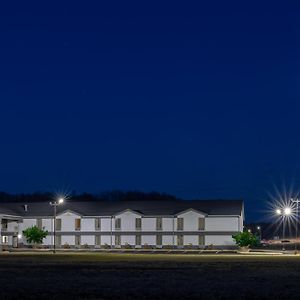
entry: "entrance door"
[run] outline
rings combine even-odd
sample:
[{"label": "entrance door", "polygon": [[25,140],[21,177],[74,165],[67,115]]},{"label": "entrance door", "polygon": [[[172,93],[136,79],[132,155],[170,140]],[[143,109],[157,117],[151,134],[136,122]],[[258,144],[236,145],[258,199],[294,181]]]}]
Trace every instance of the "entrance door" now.
[{"label": "entrance door", "polygon": [[13,243],[13,248],[17,248],[18,246],[18,237],[17,236],[13,236],[13,241],[12,245]]}]

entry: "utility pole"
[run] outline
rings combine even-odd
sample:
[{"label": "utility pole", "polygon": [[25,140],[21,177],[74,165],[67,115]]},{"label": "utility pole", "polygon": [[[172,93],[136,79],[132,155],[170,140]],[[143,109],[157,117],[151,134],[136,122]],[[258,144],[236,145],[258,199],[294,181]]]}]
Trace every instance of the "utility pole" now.
[{"label": "utility pole", "polygon": [[63,203],[65,199],[61,198],[59,200],[55,201],[51,201],[50,204],[54,209],[53,230],[53,253],[56,253],[56,222],[57,210],[57,206]]}]

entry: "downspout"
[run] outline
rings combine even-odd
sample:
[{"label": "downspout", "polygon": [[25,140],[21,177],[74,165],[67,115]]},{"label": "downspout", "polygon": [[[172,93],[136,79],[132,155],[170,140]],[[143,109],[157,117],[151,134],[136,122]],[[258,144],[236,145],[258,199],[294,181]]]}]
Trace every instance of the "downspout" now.
[{"label": "downspout", "polygon": [[174,224],[175,218],[173,215],[173,222],[172,220],[173,225],[172,223],[173,238],[173,250],[175,246],[175,237]]},{"label": "downspout", "polygon": [[111,215],[111,240],[110,238],[111,241],[110,243],[111,245],[110,244],[111,248],[112,250],[112,218],[113,218]]}]

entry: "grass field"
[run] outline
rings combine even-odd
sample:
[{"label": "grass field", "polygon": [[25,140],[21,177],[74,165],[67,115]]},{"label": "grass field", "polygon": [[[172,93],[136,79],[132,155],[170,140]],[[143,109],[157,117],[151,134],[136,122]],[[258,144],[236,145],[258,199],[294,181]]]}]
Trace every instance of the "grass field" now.
[{"label": "grass field", "polygon": [[91,254],[78,253],[52,254],[48,253],[38,254],[11,254],[0,254],[0,299],[259,299],[300,299],[300,256],[271,256],[211,255],[125,254]]}]

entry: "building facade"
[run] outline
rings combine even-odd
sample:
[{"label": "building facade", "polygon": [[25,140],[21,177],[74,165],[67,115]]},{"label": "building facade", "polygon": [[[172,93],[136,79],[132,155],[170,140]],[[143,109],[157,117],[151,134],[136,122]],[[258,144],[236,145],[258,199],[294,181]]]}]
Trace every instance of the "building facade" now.
[{"label": "building facade", "polygon": [[[211,200],[209,201],[121,201],[99,202],[75,202],[69,201],[59,206],[57,212],[55,242],[57,248],[182,248],[186,247],[197,248],[203,248],[208,245],[221,246],[229,246],[234,244],[232,235],[243,230],[244,212],[243,200]],[[23,203],[10,203],[0,203],[1,235],[0,239],[2,248],[11,247],[20,247],[29,246],[22,234],[23,230],[35,225],[48,231],[48,235],[43,242],[44,247],[52,247],[54,243],[54,236],[53,231],[54,225],[53,208],[47,202]]]}]

